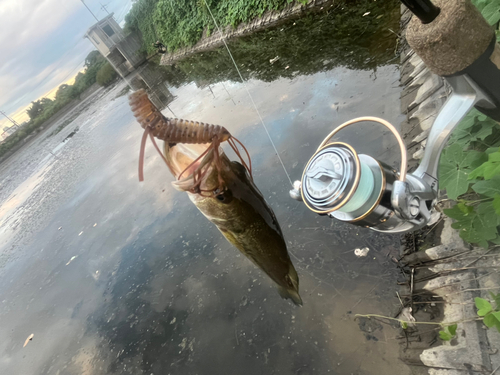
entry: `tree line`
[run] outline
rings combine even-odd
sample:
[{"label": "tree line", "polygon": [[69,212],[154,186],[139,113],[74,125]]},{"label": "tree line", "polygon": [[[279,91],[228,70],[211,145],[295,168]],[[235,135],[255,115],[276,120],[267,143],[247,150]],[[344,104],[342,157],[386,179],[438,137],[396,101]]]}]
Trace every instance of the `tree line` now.
[{"label": "tree line", "polygon": [[94,50],[89,53],[85,60],[83,72],[79,72],[75,78],[75,82],[71,85],[63,84],[58,88],[54,99],[42,98],[32,102],[27,111],[30,120],[19,130],[7,138],[4,142],[0,144],[0,158],[9,151],[20,144],[26,137],[43,129],[43,124],[73,100],[78,100],[83,92],[95,83],[104,86],[108,85],[116,79],[117,73],[109,63],[98,51]]}]

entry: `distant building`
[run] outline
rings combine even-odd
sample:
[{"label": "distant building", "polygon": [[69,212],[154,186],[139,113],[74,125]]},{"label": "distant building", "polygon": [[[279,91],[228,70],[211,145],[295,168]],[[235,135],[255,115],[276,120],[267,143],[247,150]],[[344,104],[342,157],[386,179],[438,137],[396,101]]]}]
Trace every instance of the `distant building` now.
[{"label": "distant building", "polygon": [[2,132],[0,135],[1,141],[3,141],[9,136],[16,132],[19,129],[15,126],[11,126],[13,127],[4,127]]},{"label": "distant building", "polygon": [[123,78],[146,61],[146,58],[138,53],[141,46],[141,42],[138,36],[134,33],[127,35],[124,34],[123,30],[112,17],[113,12],[88,29],[84,37],[89,39],[97,49],[110,63]]}]

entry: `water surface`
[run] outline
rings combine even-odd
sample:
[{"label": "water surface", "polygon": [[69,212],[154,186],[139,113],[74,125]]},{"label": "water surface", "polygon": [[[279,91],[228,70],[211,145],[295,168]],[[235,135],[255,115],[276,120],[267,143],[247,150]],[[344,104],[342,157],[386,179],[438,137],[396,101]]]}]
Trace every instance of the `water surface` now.
[{"label": "water surface", "polygon": [[[398,254],[399,238],[349,226],[311,213],[302,203],[289,199],[290,185],[255,110],[225,51],[221,49],[163,68],[148,69],[132,83],[151,87],[157,103],[166,105],[163,114],[223,125],[247,146],[253,158],[254,179],[280,223],[298,274],[304,306],[300,308],[280,298],[272,282],[224,239],[217,229],[202,216],[185,194],[175,191],[170,184],[173,179],[152,147],[146,149],[145,183],[138,183],[137,166],[141,130],[129,110],[126,96],[119,96],[125,82],[110,89],[57,136],[41,139],[29,150],[23,150],[1,170],[0,180],[9,193],[2,194],[0,301],[0,373],[15,374],[409,374],[410,370],[398,360],[397,330],[374,322],[355,321],[355,313],[393,314],[399,306],[395,293],[399,271],[390,259]],[[399,124],[399,69],[394,63],[394,36],[387,28],[397,27],[397,6],[390,9],[371,7],[371,15],[363,17],[364,12],[323,15],[296,20],[230,45],[247,81],[248,88],[292,179],[299,179],[304,166],[325,135],[337,125],[354,117],[365,115],[379,116]],[[376,126],[363,126],[343,133],[342,139],[362,151],[395,165],[400,158],[391,135]],[[334,31],[329,39],[324,34],[333,24],[356,16],[365,23],[367,37]],[[44,159],[76,126],[79,130],[54,157]],[[370,247],[367,258],[355,258],[354,248]],[[283,44],[268,44],[269,39],[288,34]],[[35,338],[25,348],[21,347],[32,332]],[[343,59],[339,53],[350,48],[354,52]],[[245,56],[241,46],[252,51]],[[300,27],[297,34],[288,31]],[[280,57],[274,64],[268,60]]]}]

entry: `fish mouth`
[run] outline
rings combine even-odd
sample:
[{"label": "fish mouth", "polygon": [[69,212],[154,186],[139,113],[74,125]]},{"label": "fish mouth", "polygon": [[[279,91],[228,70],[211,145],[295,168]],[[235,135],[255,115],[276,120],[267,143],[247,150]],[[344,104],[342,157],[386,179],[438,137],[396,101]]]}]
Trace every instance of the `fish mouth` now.
[{"label": "fish mouth", "polygon": [[[164,153],[168,167],[176,179],[172,184],[176,190],[183,191],[190,191],[193,187],[195,185],[193,177],[194,172],[206,166],[208,169],[202,180],[201,187],[206,188],[207,180],[211,173],[212,166],[210,164],[213,160],[213,150],[210,150],[204,157],[199,160],[196,160],[212,145],[208,144],[182,144],[180,143],[172,145],[165,142],[164,149]],[[221,149],[219,153],[223,154]]]}]

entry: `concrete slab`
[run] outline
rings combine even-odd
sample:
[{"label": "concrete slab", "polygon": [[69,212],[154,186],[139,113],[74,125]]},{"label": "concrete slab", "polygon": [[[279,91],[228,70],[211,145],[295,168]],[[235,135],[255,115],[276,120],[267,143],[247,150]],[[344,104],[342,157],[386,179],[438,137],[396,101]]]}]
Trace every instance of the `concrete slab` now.
[{"label": "concrete slab", "polygon": [[401,108],[403,113],[407,113],[417,106],[421,104],[424,100],[428,98],[443,86],[443,80],[426,69],[417,75],[405,88],[401,97]]}]

